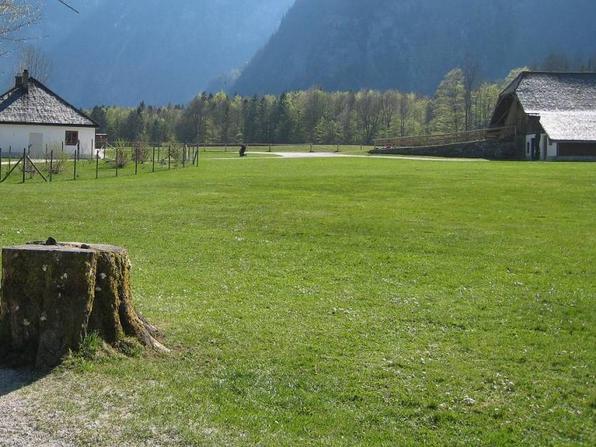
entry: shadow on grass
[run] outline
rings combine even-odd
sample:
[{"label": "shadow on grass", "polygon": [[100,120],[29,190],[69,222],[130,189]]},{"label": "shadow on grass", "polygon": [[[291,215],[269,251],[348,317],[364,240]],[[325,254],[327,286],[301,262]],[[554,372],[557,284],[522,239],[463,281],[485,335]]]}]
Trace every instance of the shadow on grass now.
[{"label": "shadow on grass", "polygon": [[13,392],[28,386],[32,384],[43,377],[43,373],[38,372],[28,369],[8,369],[0,368],[0,398]]}]

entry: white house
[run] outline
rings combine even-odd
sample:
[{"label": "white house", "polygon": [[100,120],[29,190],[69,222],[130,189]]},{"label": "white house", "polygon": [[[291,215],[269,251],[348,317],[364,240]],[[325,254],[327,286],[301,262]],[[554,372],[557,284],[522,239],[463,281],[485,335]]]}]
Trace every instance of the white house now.
[{"label": "white house", "polygon": [[515,127],[520,158],[532,160],[596,160],[596,73],[569,73],[523,72],[501,93],[491,123],[491,127],[508,130]]},{"label": "white house", "polygon": [[32,158],[43,158],[47,152],[53,150],[56,155],[60,150],[72,155],[80,144],[80,157],[93,157],[95,152],[95,139],[97,124],[90,118],[60,97],[34,78],[30,77],[26,69],[22,74],[16,77],[15,86],[0,97],[0,146],[4,157],[10,152],[16,156],[26,149]]}]

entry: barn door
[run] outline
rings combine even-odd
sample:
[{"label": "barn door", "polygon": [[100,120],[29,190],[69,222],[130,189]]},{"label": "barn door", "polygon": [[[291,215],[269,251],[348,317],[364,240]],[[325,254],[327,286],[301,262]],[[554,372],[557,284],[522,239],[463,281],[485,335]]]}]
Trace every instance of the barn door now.
[{"label": "barn door", "polygon": [[539,158],[539,154],[538,149],[537,140],[535,137],[531,139],[531,160],[538,160]]},{"label": "barn door", "polygon": [[43,149],[43,133],[29,133],[29,153],[32,158],[38,158],[42,156],[44,152]]}]

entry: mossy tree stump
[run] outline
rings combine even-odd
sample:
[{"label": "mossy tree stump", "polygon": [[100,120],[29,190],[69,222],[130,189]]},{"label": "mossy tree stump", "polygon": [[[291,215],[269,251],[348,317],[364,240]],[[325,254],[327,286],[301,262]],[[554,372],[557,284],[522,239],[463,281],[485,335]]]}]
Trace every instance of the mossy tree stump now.
[{"label": "mossy tree stump", "polygon": [[46,243],[35,243],[2,249],[2,288],[0,298],[0,362],[23,365],[27,364],[42,369],[56,367],[70,350],[76,352],[87,335],[95,332],[108,344],[116,347],[126,338],[135,338],[144,346],[163,352],[168,351],[157,339],[159,331],[135,311],[132,301],[130,278],[130,263],[127,251],[123,248],[106,245],[91,245],[76,243],[57,243],[51,239]]}]

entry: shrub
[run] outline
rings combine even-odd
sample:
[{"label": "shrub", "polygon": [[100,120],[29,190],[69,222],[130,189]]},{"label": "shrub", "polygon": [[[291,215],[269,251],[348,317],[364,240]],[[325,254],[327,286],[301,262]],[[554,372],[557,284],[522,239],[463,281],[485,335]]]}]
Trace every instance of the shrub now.
[{"label": "shrub", "polygon": [[65,169],[69,158],[67,154],[59,149],[54,151],[54,158],[52,162],[51,169],[48,165],[48,172],[50,172],[54,175],[61,174]]},{"label": "shrub", "polygon": [[150,148],[142,141],[137,142],[133,143],[132,160],[140,163],[144,163],[149,157],[150,152]]},{"label": "shrub", "polygon": [[171,163],[173,164],[177,164],[182,162],[182,147],[176,144],[172,144],[171,146],[170,144],[170,155]]},{"label": "shrub", "polygon": [[125,141],[121,140],[117,140],[115,144],[115,151],[114,158],[111,165],[115,168],[122,168],[126,167],[129,161],[129,155],[127,152],[128,147]]}]

